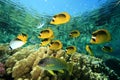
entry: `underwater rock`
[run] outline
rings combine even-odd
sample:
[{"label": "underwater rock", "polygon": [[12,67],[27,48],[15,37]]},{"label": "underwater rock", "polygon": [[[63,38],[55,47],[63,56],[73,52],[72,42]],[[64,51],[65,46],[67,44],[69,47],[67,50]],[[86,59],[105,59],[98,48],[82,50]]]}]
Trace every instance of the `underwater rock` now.
[{"label": "underwater rock", "polygon": [[105,65],[101,59],[97,58],[93,57],[95,56],[90,56],[78,53],[77,52],[71,56],[69,61],[65,61],[68,63],[73,63],[73,68],[72,75],[70,75],[69,76],[68,71],[64,71],[64,73],[62,73],[58,71],[53,71],[56,75],[54,76],[50,74],[47,70],[43,70],[38,64],[40,60],[46,57],[50,56],[66,60],[67,55],[64,50],[54,51],[50,50],[48,47],[44,47],[36,48],[36,46],[28,46],[18,51],[8,58],[5,64],[6,66],[7,73],[8,75],[12,75],[11,77],[15,79],[13,80],[114,80],[118,80],[120,79],[116,73],[112,70],[111,70]]}]

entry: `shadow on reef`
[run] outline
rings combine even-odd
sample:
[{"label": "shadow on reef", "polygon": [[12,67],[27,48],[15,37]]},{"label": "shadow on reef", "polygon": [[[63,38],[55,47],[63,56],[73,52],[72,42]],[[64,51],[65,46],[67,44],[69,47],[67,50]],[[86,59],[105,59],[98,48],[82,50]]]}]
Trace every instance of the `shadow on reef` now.
[{"label": "shadow on reef", "polygon": [[105,61],[105,63],[109,68],[113,70],[120,76],[120,60],[115,59],[113,58],[114,59],[109,59]]},{"label": "shadow on reef", "polygon": [[0,80],[13,80],[15,79],[10,76],[12,75],[6,75],[5,73],[5,75],[1,77],[0,75]]}]

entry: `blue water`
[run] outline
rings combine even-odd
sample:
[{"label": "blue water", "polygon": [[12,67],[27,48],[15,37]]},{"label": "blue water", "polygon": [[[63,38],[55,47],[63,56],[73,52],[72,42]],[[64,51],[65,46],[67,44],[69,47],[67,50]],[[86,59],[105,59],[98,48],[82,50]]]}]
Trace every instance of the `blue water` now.
[{"label": "blue water", "polygon": [[76,16],[74,15],[79,15],[85,12],[86,12],[99,8],[102,4],[106,2],[108,0],[14,0],[12,1],[17,2],[23,5],[24,6],[28,8],[26,9],[32,9],[37,11],[38,13],[43,14],[51,15],[61,12],[65,11],[69,13],[70,14]]}]

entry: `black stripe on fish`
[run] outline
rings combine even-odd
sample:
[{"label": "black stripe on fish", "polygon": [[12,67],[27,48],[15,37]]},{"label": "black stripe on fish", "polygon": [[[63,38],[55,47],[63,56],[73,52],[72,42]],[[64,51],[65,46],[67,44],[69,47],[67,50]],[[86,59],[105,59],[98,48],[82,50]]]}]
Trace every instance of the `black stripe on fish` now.
[{"label": "black stripe on fish", "polygon": [[12,50],[12,48],[13,47],[9,46],[9,49]]},{"label": "black stripe on fish", "polygon": [[23,41],[21,39],[17,38],[14,40]]}]

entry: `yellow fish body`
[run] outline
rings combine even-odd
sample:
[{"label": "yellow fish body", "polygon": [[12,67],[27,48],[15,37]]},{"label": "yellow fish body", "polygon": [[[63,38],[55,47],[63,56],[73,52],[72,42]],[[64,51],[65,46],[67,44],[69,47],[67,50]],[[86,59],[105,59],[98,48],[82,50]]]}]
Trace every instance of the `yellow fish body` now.
[{"label": "yellow fish body", "polygon": [[112,47],[107,46],[103,46],[105,47],[102,47],[102,51],[107,52],[113,52],[113,51]]},{"label": "yellow fish body", "polygon": [[53,18],[50,23],[51,24],[57,25],[66,23],[70,20],[70,16],[67,12],[63,12],[54,16],[53,17]]},{"label": "yellow fish body", "polygon": [[47,46],[51,41],[51,39],[47,38],[46,38],[42,40],[40,44],[40,46]]},{"label": "yellow fish body", "polygon": [[52,30],[50,29],[44,29],[46,30],[42,30],[39,35],[38,38],[39,38],[43,39],[52,37],[54,35]]},{"label": "yellow fish body", "polygon": [[70,32],[69,36],[73,38],[80,36],[80,32],[78,30],[74,30]]},{"label": "yellow fish body", "polygon": [[55,38],[54,34],[48,39],[54,39]]},{"label": "yellow fish body", "polygon": [[76,48],[75,46],[70,46],[68,47],[67,47],[65,51],[68,55],[73,54],[75,53],[77,49]]},{"label": "yellow fish body", "polygon": [[94,54],[92,50],[89,45],[86,45],[86,49],[85,47],[86,51],[90,54],[88,55],[94,56]]},{"label": "yellow fish body", "polygon": [[90,43],[95,44],[99,44],[103,43],[108,42],[111,40],[111,36],[109,32],[108,31],[104,29],[99,29],[101,30],[98,30],[92,33],[92,39],[91,37]]},{"label": "yellow fish body", "polygon": [[53,42],[52,40],[49,46],[49,49],[54,50],[60,50],[62,47],[63,46],[60,40],[54,40]]},{"label": "yellow fish body", "polygon": [[26,34],[22,33],[23,34],[19,34],[16,38],[17,39],[12,40],[9,45],[9,49],[11,50],[16,49],[21,47],[27,42],[28,36]]}]

